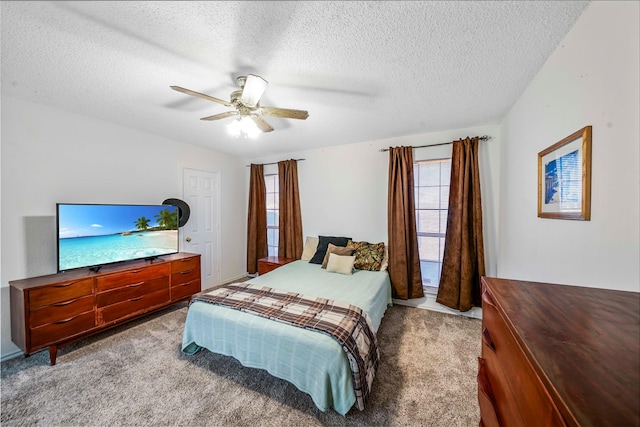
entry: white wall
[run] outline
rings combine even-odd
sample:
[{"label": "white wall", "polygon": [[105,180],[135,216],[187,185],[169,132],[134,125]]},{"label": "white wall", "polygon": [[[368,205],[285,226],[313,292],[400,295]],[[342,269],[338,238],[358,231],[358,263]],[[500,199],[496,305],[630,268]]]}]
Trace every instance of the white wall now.
[{"label": "white wall", "polygon": [[[614,289],[640,291],[640,266],[639,207],[640,183],[639,124],[640,2],[600,2],[592,2],[501,123],[503,148],[498,267],[499,277]],[[537,218],[537,153],[587,125],[593,126],[591,221],[577,221]]]},{"label": "white wall", "polygon": [[221,280],[226,281],[242,276],[246,271],[245,252],[246,218],[238,214],[245,211],[245,168],[242,159],[194,146],[24,101],[2,97],[2,148],[1,262],[2,358],[19,350],[10,340],[9,281],[56,272],[55,216],[55,202],[157,204],[168,198],[182,198],[182,171],[183,167],[220,172],[221,190],[221,238],[224,260],[221,266]]},{"label": "white wall", "polygon": [[[298,163],[298,175],[304,236],[333,235],[346,236],[375,243],[387,241],[387,198],[389,153],[378,150],[394,146],[416,146],[441,143],[471,136],[490,135],[492,140],[481,143],[479,150],[483,209],[486,267],[489,275],[496,275],[497,245],[497,216],[499,183],[500,145],[499,126],[489,125],[390,139],[344,145],[327,148],[294,152],[277,156],[249,159],[247,163],[266,163],[293,158],[305,160]],[[451,145],[438,147],[422,148],[414,150],[414,160],[437,159],[451,156]],[[410,301],[414,305],[445,311],[450,309],[435,303],[435,296]],[[265,173],[277,173],[277,165],[265,166]],[[246,193],[248,198],[248,188],[249,174],[248,169],[246,173],[247,181]]]}]

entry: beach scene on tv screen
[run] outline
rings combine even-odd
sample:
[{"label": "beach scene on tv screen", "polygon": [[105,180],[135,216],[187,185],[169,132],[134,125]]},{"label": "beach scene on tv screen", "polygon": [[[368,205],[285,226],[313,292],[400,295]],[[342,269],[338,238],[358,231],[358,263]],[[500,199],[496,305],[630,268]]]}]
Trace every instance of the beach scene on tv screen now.
[{"label": "beach scene on tv screen", "polygon": [[163,255],[178,252],[178,207],[165,205],[158,206],[91,205],[58,205],[58,255],[60,271],[71,269]]}]

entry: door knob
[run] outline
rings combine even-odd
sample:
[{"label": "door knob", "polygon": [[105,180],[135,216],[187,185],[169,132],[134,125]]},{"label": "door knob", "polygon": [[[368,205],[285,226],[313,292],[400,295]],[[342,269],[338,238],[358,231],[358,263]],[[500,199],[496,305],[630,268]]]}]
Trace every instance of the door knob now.
[{"label": "door knob", "polygon": [[187,237],[185,238],[186,242],[190,242],[191,240],[191,238],[189,237]]}]

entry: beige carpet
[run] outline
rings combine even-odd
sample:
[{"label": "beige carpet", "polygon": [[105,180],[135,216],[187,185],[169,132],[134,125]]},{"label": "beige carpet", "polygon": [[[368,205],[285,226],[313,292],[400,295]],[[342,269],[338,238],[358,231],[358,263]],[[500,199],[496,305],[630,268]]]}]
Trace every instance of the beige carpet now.
[{"label": "beige carpet", "polygon": [[390,307],[382,321],[378,336],[381,353],[381,364],[374,382],[370,404],[365,411],[352,410],[344,417],[333,411],[321,412],[314,405],[310,397],[289,383],[271,376],[263,370],[247,368],[232,358],[215,354],[205,350],[191,356],[182,353],[180,347],[187,307],[183,304],[60,349],[56,366],[49,366],[47,351],[3,362],[1,366],[1,422],[3,426],[26,425],[61,426],[163,426],[167,425],[282,426],[370,425],[391,426],[477,426],[479,419],[476,378],[480,341],[481,321],[473,319],[402,306]]}]

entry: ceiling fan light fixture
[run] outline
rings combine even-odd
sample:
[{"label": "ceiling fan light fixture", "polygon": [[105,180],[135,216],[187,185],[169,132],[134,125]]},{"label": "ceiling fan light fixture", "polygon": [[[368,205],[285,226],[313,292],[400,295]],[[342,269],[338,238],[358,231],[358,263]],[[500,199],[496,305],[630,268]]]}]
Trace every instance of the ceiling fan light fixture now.
[{"label": "ceiling fan light fixture", "polygon": [[237,138],[241,137],[245,139],[247,138],[254,139],[261,133],[261,131],[250,117],[251,116],[241,116],[231,122],[227,127],[229,134]]},{"label": "ceiling fan light fixture", "polygon": [[259,76],[249,74],[237,77],[236,82],[241,89],[231,92],[230,101],[224,101],[218,98],[177,86],[169,86],[174,90],[233,108],[233,110],[200,118],[206,121],[215,121],[234,116],[238,118],[228,125],[228,132],[236,137],[255,138],[260,133],[268,133],[275,130],[262,116],[306,120],[309,115],[307,111],[274,107],[267,107],[260,105],[260,99],[268,84],[266,80]]},{"label": "ceiling fan light fixture", "polygon": [[246,76],[246,79],[243,86],[241,99],[242,103],[246,106],[251,107],[255,107],[260,100],[268,85],[268,82],[264,79],[260,77],[255,75],[250,74]]}]

